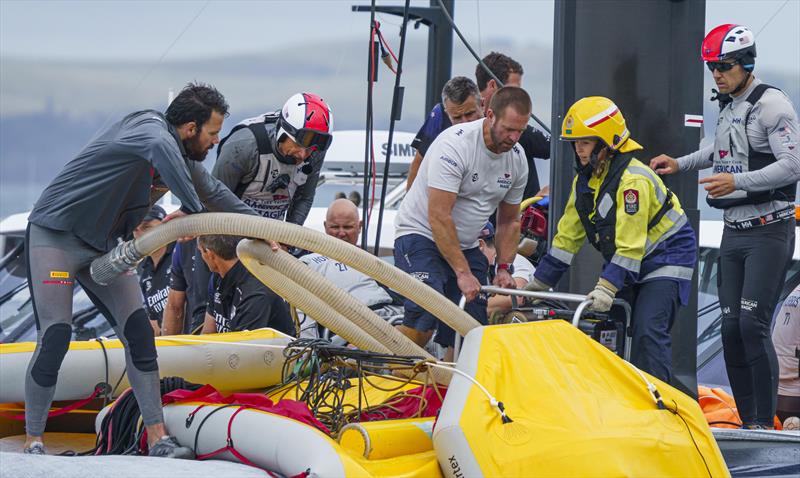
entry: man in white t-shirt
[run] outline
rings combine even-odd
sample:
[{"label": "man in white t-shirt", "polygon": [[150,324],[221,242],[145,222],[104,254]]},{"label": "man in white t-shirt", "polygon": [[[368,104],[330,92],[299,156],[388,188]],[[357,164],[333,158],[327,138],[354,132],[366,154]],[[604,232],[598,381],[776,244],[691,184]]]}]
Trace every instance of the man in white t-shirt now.
[{"label": "man in white t-shirt", "polygon": [[[379,316],[388,319],[402,314],[402,307],[396,304],[388,292],[372,278],[338,261],[316,253],[311,253],[300,258],[300,260],[344,290],[371,309]],[[357,245],[361,223],[358,209],[350,199],[336,199],[328,208],[324,225],[327,234],[354,245]],[[301,314],[300,319],[300,338],[318,338],[317,324],[313,319]]]},{"label": "man in white t-shirt", "polygon": [[[479,237],[479,247],[481,251],[486,257],[489,263],[489,271],[491,272],[496,262],[497,254],[495,243],[495,227],[488,221],[481,231]],[[512,277],[517,288],[521,289],[525,287],[533,278],[535,267],[530,261],[520,254],[516,254],[513,263],[513,270]],[[494,295],[488,298],[487,312],[490,317],[494,314],[504,314],[511,311],[513,305],[511,296],[505,295]]]},{"label": "man in white t-shirt", "polygon": [[[462,294],[468,299],[466,311],[484,325],[487,321],[486,300],[480,293],[480,286],[487,283],[488,262],[479,249],[477,237],[492,213],[497,210],[497,247],[498,263],[494,284],[503,287],[514,288],[513,263],[520,232],[519,209],[528,175],[527,161],[517,141],[526,128],[531,108],[531,98],[522,88],[505,86],[494,93],[484,119],[453,126],[442,132],[429,147],[426,158],[397,215],[394,255],[396,266],[432,287],[457,304]],[[437,328],[437,318],[407,299],[401,332],[423,347]],[[435,341],[448,348],[454,344],[454,331],[441,324]]]}]

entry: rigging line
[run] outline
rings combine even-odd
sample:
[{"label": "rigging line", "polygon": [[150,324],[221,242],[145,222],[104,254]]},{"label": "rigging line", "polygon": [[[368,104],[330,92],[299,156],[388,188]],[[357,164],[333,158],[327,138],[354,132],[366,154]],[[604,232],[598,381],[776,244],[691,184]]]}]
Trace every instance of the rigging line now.
[{"label": "rigging line", "polygon": [[785,0],[784,2],[773,14],[759,30],[755,33],[755,37],[757,37],[772,21],[778,14],[789,2],[789,0]]},{"label": "rigging line", "polygon": [[[134,87],[131,93],[137,92],[143,83],[162,62],[172,49],[199,17],[211,2],[211,0],[207,0],[197,12],[189,21],[181,31],[163,52],[155,63],[147,70]],[[98,131],[105,129],[115,113],[112,111],[108,116],[102,127]]]},{"label": "rigging line", "polygon": [[[386,197],[388,186],[388,179],[390,168],[390,161],[392,150],[394,130],[398,111],[402,111],[402,104],[401,88],[400,84],[403,70],[403,61],[406,42],[407,28],[409,17],[410,0],[405,0],[403,22],[401,27],[400,36],[399,59],[396,58],[397,64],[393,94],[392,99],[391,114],[384,167],[382,187],[379,210],[374,251],[374,255],[378,256],[380,247],[380,238]],[[379,37],[383,38],[379,31]]]},{"label": "rigging line", "polygon": [[362,199],[362,204],[361,249],[368,250],[368,240],[369,216],[366,202],[369,194],[370,166],[371,142],[373,81],[374,68],[373,61],[373,50],[376,33],[375,30],[376,0],[371,0],[369,29],[370,33],[368,52],[367,91],[365,129],[364,172],[364,179]]},{"label": "rigging line", "polygon": [[481,27],[480,1],[481,0],[476,0],[477,19],[478,41],[478,51],[481,56],[483,56],[482,42]]},{"label": "rigging line", "polygon": [[[458,36],[464,45],[472,55],[479,63],[479,64],[495,81],[500,87],[504,86],[503,82],[489,69],[474,50],[458,28],[450,14],[445,7],[442,0],[437,0],[441,10],[453,30]],[[531,113],[530,117],[539,124],[542,129],[549,135],[552,134],[550,130],[535,114]]]},{"label": "rigging line", "polygon": [[[350,52],[350,48],[341,48],[341,54],[339,55],[339,59],[336,70],[334,76],[333,82],[335,82],[339,77],[343,63],[344,58],[346,53]],[[355,21],[356,15],[349,15],[350,20],[347,26],[346,32],[352,31],[353,22]]]}]

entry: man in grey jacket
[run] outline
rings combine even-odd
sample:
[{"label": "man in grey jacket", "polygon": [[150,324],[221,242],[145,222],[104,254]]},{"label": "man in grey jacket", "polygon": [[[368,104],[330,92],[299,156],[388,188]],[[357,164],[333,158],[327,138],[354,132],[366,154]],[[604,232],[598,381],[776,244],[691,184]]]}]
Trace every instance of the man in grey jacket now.
[{"label": "man in grey jacket", "polygon": [[212,173],[248,205],[264,217],[282,220],[300,225],[304,223],[312,205],[320,172],[326,152],[332,141],[332,112],[321,97],[308,93],[298,93],[289,98],[281,110],[245,120],[236,126],[227,137],[222,140],[218,149],[218,157]]},{"label": "man in grey jacket", "polygon": [[741,420],[746,428],[773,428],[778,382],[778,362],[770,334],[771,318],[790,263],[795,242],[794,205],[797,183],[800,178],[799,130],[797,114],[785,93],[758,80],[752,73],[755,66],[755,35],[742,25],[726,24],[715,28],[704,39],[701,49],[702,56],[717,85],[720,112],[713,144],[693,153],[677,158],[661,155],[651,160],[650,166],[660,174],[712,167],[714,174],[700,180],[708,193],[707,201],[710,206],[722,209],[725,225],[721,243],[718,275],[720,279],[719,296],[723,320],[721,328],[726,368]]},{"label": "man in grey jacket", "polygon": [[92,281],[89,271],[91,261],[114,247],[119,240],[129,239],[154,202],[169,189],[181,200],[182,207],[163,220],[203,211],[204,205],[210,210],[256,214],[200,165],[210,149],[219,142],[219,133],[229,105],[215,88],[202,84],[188,84],[163,114],[151,109],[130,114],[101,132],[63,169],[43,192],[30,215],[26,241],[28,280],[37,326],[37,345],[29,365],[25,383],[27,436],[24,453],[44,454],[43,434],[49,409],[54,396],[60,366],[70,345],[73,289],[76,280],[111,324],[126,350],[127,373],[133,388],[147,432],[150,455],[181,458],[194,456],[190,448],[180,447],[174,437],[167,435],[163,422],[158,368],[153,332],[142,304],[142,296],[136,275],[123,275],[105,287]]}]

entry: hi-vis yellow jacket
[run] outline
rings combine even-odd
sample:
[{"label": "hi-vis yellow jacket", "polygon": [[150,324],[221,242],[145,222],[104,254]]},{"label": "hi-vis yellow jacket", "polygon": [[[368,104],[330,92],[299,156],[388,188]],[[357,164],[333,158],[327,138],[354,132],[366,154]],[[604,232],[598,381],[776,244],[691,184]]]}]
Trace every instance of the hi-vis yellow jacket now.
[{"label": "hi-vis yellow jacket", "polygon": [[681,282],[681,301],[686,303],[697,252],[696,237],[678,200],[651,169],[633,157],[631,153],[616,155],[598,178],[592,174],[578,173],[573,181],[571,193],[564,214],[559,223],[550,251],[542,260],[535,273],[536,279],[553,286],[569,266],[586,238],[602,253],[606,261],[601,276],[619,289],[626,285],[656,279],[672,279]]}]

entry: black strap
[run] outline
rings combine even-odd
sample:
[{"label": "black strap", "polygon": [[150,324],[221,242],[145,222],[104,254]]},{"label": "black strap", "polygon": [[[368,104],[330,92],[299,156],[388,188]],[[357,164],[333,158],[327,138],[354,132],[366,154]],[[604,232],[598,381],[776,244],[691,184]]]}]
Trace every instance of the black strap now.
[{"label": "black strap", "polygon": [[648,224],[647,229],[650,230],[656,226],[666,214],[669,210],[673,208],[673,204],[672,200],[673,194],[671,190],[667,189],[667,195],[665,200],[658,212],[655,215]]},{"label": "black strap", "polygon": [[271,154],[272,150],[271,143],[267,134],[266,129],[262,123],[248,125],[248,127],[251,131],[255,137],[257,143],[257,147],[260,155]]},{"label": "black strap", "polygon": [[744,125],[746,130],[749,120],[750,114],[755,104],[760,100],[764,93],[769,89],[779,89],[764,83],[760,83],[762,84],[757,85],[746,99],[746,102],[750,104],[751,106],[746,113]]}]

